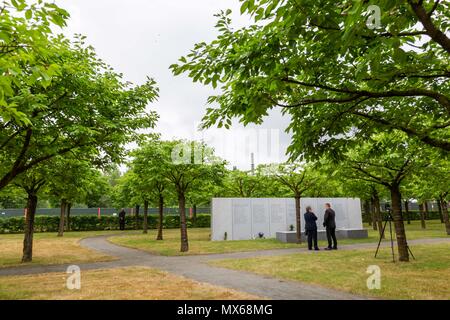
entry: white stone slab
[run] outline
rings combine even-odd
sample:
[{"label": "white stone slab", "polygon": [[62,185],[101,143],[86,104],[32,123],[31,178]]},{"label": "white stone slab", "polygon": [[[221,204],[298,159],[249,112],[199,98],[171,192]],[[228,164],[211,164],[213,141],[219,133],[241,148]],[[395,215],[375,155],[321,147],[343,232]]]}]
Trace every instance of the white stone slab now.
[{"label": "white stone slab", "polygon": [[285,199],[278,199],[274,198],[272,199],[268,199],[269,212],[270,222],[269,228],[270,232],[270,238],[276,238],[276,232],[281,230],[286,229],[286,225],[287,205]]},{"label": "white stone slab", "polygon": [[286,203],[287,214],[286,229],[284,230],[290,230],[290,226],[294,226],[295,229],[296,224],[296,218],[295,201],[296,200],[292,201],[287,200]]},{"label": "white stone slab", "polygon": [[[291,225],[296,226],[295,211],[295,200],[291,198],[214,198],[212,201],[212,232],[211,239],[217,241],[224,240],[226,232],[227,236],[227,240],[244,240],[257,238],[259,232],[264,233],[266,238],[275,238],[277,232],[284,231],[289,231]],[[301,198],[301,228],[304,232],[304,214],[307,206],[311,206],[313,211],[318,217],[317,225],[319,230],[323,230],[323,218],[325,210],[325,203],[331,203],[332,207],[336,213],[337,230],[343,230],[352,229],[359,230],[363,229],[361,211],[361,204],[359,199],[341,198]]]},{"label": "white stone slab", "polygon": [[253,237],[257,238],[259,233],[263,233],[265,237],[269,237],[270,233],[270,220],[268,206],[268,199],[252,199],[251,203],[252,207],[253,231]]},{"label": "white stone slab", "polygon": [[233,227],[232,218],[230,214],[228,214],[232,212],[232,201],[223,201],[226,199],[212,199],[212,205],[211,203],[212,212],[216,212],[216,214],[212,215],[211,227],[212,229],[211,239],[214,241],[224,240],[225,232],[227,233],[227,237],[229,240],[232,239],[232,235]]},{"label": "white stone slab", "polygon": [[233,223],[232,228],[232,238],[229,240],[242,240],[251,239],[253,234],[252,229],[253,225],[252,220],[252,213],[251,202],[246,199],[232,199],[232,219]]}]

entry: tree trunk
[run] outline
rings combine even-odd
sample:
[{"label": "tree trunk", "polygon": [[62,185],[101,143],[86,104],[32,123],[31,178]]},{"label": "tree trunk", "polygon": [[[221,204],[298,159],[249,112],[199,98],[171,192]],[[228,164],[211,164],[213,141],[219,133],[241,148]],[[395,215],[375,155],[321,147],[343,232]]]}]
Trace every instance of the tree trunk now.
[{"label": "tree trunk", "polygon": [[296,219],[296,230],[297,242],[299,245],[302,241],[301,236],[301,214],[300,201],[301,197],[297,195],[295,197],[295,201]]},{"label": "tree trunk", "polygon": [[364,214],[366,218],[367,223],[368,221],[369,226],[372,226],[373,217],[373,213],[371,204],[372,203],[367,200],[364,200],[363,206],[364,210]]},{"label": "tree trunk", "polygon": [[69,231],[71,230],[70,224],[71,212],[72,203],[68,203],[67,206],[67,215],[66,230]]},{"label": "tree trunk", "polygon": [[65,221],[66,212],[67,202],[65,199],[62,199],[61,202],[60,221],[59,226],[58,237],[62,237],[64,233]]},{"label": "tree trunk", "polygon": [[392,213],[396,235],[399,257],[399,261],[409,262],[409,256],[407,240],[405,230],[402,213],[402,209],[401,196],[399,185],[395,184],[390,187],[392,207]]},{"label": "tree trunk", "polygon": [[436,201],[438,208],[439,216],[441,223],[444,223],[444,219],[442,209],[442,204],[440,199],[438,199],[440,198],[436,199]]},{"label": "tree trunk", "polygon": [[421,223],[421,227],[422,229],[426,229],[425,214],[425,207],[423,203],[420,203],[419,206],[420,215]]},{"label": "tree trunk", "polygon": [[425,201],[424,204],[425,220],[429,220],[429,208],[428,201]]},{"label": "tree trunk", "polygon": [[148,233],[148,207],[149,205],[148,200],[145,200],[144,203],[144,209],[143,226],[143,233],[146,234]]},{"label": "tree trunk", "polygon": [[407,220],[408,225],[412,224],[411,223],[411,220],[409,208],[409,202],[410,201],[406,200],[404,201],[405,211],[405,212]]},{"label": "tree trunk", "polygon": [[195,204],[193,204],[193,214],[192,221],[194,226],[196,226],[197,218],[197,205]]},{"label": "tree trunk", "polygon": [[155,240],[163,240],[163,217],[164,203],[164,199],[162,195],[160,195],[159,198],[159,213],[158,226],[158,230],[157,239]]},{"label": "tree trunk", "polygon": [[376,204],[374,200],[373,200],[370,207],[370,226],[372,226],[373,230],[377,230],[378,229],[377,225],[376,210]]},{"label": "tree trunk", "polygon": [[139,215],[140,205],[136,205],[135,208],[135,216],[136,230],[139,230],[140,226],[139,225]]},{"label": "tree trunk", "polygon": [[443,198],[441,198],[441,205],[442,207],[443,217],[446,228],[447,235],[450,235],[450,222],[448,209],[448,205],[447,201]]},{"label": "tree trunk", "polygon": [[383,221],[380,206],[381,208],[379,195],[377,190],[375,190],[373,196],[374,201],[374,205],[375,219],[378,226],[377,228],[379,232],[380,237],[383,239],[385,238],[385,234],[383,234]]},{"label": "tree trunk", "polygon": [[34,223],[36,210],[38,199],[36,194],[31,193],[28,194],[27,209],[27,213],[26,217],[24,237],[23,246],[23,253],[22,262],[24,263],[32,261],[33,249],[33,245]]},{"label": "tree trunk", "polygon": [[179,206],[180,220],[181,242],[181,246],[180,251],[183,252],[188,252],[189,248],[188,240],[187,227],[186,211],[185,206],[186,201],[185,200],[185,196],[184,192],[179,192],[178,194]]}]

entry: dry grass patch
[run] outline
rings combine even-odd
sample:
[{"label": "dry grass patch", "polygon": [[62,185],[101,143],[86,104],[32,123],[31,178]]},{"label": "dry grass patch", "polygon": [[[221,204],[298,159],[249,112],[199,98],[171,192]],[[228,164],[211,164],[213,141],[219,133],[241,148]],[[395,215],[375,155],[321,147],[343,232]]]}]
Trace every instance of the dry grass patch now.
[{"label": "dry grass patch", "polygon": [[[83,238],[99,235],[108,234],[115,234],[112,232],[68,232],[62,237],[58,237],[53,233],[36,234],[34,238],[33,260],[32,264],[54,264],[77,263],[105,261],[115,260],[114,258],[103,254],[80,246],[79,241]],[[0,267],[9,267],[19,265],[23,265],[21,262],[23,246],[23,234],[16,234],[14,235],[0,235]]]},{"label": "dry grass patch", "polygon": [[157,270],[144,267],[123,268],[88,271],[81,272],[81,290],[66,290],[66,281],[68,274],[58,273],[24,276],[16,276],[0,277],[0,299],[67,300],[195,300],[244,300],[261,299],[259,297],[225,288],[198,282]]}]

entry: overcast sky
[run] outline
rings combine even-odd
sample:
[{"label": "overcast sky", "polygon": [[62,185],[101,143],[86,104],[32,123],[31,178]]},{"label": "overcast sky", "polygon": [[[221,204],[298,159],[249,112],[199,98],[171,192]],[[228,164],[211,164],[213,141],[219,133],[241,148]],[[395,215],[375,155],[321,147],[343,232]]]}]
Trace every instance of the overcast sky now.
[{"label": "overcast sky", "polygon": [[[71,16],[66,34],[80,33],[87,36],[87,42],[94,46],[99,56],[119,72],[123,73],[125,79],[136,84],[142,84],[148,75],[155,79],[160,89],[160,97],[157,102],[149,105],[150,109],[157,111],[160,117],[156,131],[162,134],[164,139],[182,138],[187,139],[201,139],[202,135],[196,130],[205,111],[207,97],[214,93],[211,88],[194,83],[186,76],[174,77],[169,69],[170,65],[176,62],[180,56],[187,54],[197,42],[213,40],[217,34],[214,28],[216,20],[214,14],[229,8],[233,10],[235,27],[244,26],[250,23],[250,18],[239,16],[239,0],[233,0],[100,0],[58,0],[57,4],[69,11]],[[288,118],[282,117],[279,111],[273,111],[263,125],[244,131],[241,125],[235,124],[232,130],[217,130],[207,133],[203,138],[212,145],[220,156],[227,159],[231,165],[247,170],[250,168],[250,152],[255,152],[255,164],[283,161],[286,148],[290,140],[284,131],[288,124]],[[250,142],[255,141],[254,136],[259,137],[258,143]],[[260,150],[250,150],[258,145]]]}]

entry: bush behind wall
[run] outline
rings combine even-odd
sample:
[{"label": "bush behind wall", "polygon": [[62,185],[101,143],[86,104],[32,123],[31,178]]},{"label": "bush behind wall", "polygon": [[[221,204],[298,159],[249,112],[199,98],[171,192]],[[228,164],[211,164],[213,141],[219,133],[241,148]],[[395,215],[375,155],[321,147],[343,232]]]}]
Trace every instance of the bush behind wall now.
[{"label": "bush behind wall", "polygon": [[[119,230],[119,220],[117,216],[102,216],[99,218],[95,215],[85,215],[81,216],[74,216],[70,217],[70,231],[92,231],[115,230]],[[34,228],[35,232],[57,232],[59,227],[59,222],[60,218],[57,216],[42,216],[40,215],[35,217],[35,223]],[[9,218],[0,218],[0,233],[20,233],[24,232],[25,221],[23,217],[11,217]],[[198,214],[195,224],[192,220],[188,218],[187,224],[189,228],[195,227],[200,228],[209,228],[211,223],[211,215],[207,214]],[[140,215],[136,220],[136,216],[127,216],[125,228],[128,230],[142,229],[143,223],[143,215]],[[180,217],[175,215],[168,215],[164,217],[163,228],[168,229],[172,229],[179,228],[180,224]],[[156,229],[158,224],[158,215],[148,215],[148,223],[150,229]]]}]

